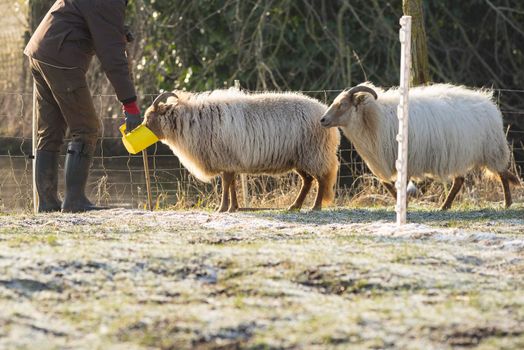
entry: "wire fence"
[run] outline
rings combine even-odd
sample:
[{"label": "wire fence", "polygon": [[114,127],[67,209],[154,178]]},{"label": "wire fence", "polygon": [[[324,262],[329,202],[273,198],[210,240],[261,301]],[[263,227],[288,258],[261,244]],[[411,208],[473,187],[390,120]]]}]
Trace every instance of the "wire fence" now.
[{"label": "wire fence", "polygon": [[[89,196],[98,204],[134,208],[144,208],[147,202],[142,156],[127,154],[117,130],[123,122],[119,103],[114,95],[94,95],[95,106],[101,118],[101,137],[95,153],[88,189]],[[32,208],[32,166],[31,162],[32,126],[32,94],[21,92],[0,92],[0,210],[6,211]],[[218,202],[219,195],[219,183],[215,181],[209,184],[202,183],[191,176],[169,149],[160,142],[148,148],[154,203],[155,207],[160,208],[173,206],[186,207],[207,207]],[[372,183],[379,184],[371,176],[369,170],[348,141],[343,136],[339,152],[340,166],[337,184],[337,197],[349,199],[363,191]],[[248,176],[248,193],[253,199],[251,206],[257,207],[257,200],[266,205],[285,207],[287,203],[277,200],[291,189],[298,189],[300,182],[298,176],[290,174],[276,177],[262,176]],[[514,154],[513,170],[522,176],[524,165],[524,111],[508,108],[504,98],[510,94],[524,94],[523,90],[496,90],[496,94],[507,123],[508,137]],[[302,91],[329,104],[341,90]],[[59,189],[63,192],[63,176],[60,170]],[[65,147],[59,164],[62,171],[65,157]],[[143,102],[152,101],[156,95],[146,95]],[[377,185],[377,191],[384,192]]]},{"label": "wire fence", "polygon": [[1,26],[0,27],[0,55],[0,91],[11,91],[13,87],[25,84],[30,75],[25,66],[24,56],[21,49],[23,47],[27,28],[27,24],[26,11],[23,11],[24,5],[17,1],[12,1],[0,0],[0,13],[5,14],[0,19]]}]

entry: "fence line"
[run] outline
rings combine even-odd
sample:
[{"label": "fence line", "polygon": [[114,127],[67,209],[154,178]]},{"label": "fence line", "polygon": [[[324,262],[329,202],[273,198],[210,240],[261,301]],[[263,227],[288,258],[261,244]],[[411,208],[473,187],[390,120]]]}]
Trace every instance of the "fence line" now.
[{"label": "fence line", "polygon": [[[294,92],[307,93],[338,93],[342,92],[347,89],[334,89],[312,90],[297,90]],[[0,95],[17,95],[32,96],[32,92],[14,91],[0,91]],[[491,90],[495,92],[513,92],[524,93],[524,90],[518,89],[509,89],[489,88],[485,89]],[[99,94],[95,93],[92,98],[99,97],[112,97],[117,98],[116,94]],[[161,90],[157,93],[150,93],[142,94],[139,96],[151,97],[155,97],[165,90]],[[252,92],[263,92],[261,91],[245,89],[243,91]]]},{"label": "fence line", "polygon": [[[97,203],[133,207],[143,207],[146,202],[146,197],[141,155],[129,155],[121,144],[117,126],[125,121],[120,115],[120,104],[113,94],[95,94],[93,97],[99,114],[102,127],[100,140],[94,159],[89,188],[91,198],[97,198]],[[0,92],[0,210],[9,210],[16,207],[30,209],[32,202],[32,194],[31,182],[32,170],[30,157],[32,153],[31,146],[30,124],[31,118],[31,92]],[[153,193],[157,196],[158,205],[173,204],[181,199],[197,204],[209,196],[217,194],[216,181],[211,184],[204,184],[194,179],[165,145],[157,143],[150,148],[150,163]],[[341,164],[337,181],[338,193],[350,195],[360,191],[359,185],[362,179],[370,179],[370,172],[349,142],[342,136],[343,143],[339,153]],[[274,187],[281,183],[296,183],[298,179],[292,176],[282,176],[275,179],[268,177],[251,177],[249,183],[249,191],[257,195],[257,189]],[[524,131],[510,127],[509,137],[522,141],[513,143],[516,169],[522,174],[524,167],[524,144],[522,137]],[[323,93],[326,100],[330,94],[344,90],[320,90],[300,91],[304,93]],[[524,93],[524,90],[498,89],[498,101],[510,92]],[[522,115],[524,111],[509,111],[503,109],[503,114]],[[144,94],[143,97],[152,99],[158,94]],[[63,177],[60,171],[60,188],[63,188]],[[62,168],[65,155],[61,155],[60,162]]]}]

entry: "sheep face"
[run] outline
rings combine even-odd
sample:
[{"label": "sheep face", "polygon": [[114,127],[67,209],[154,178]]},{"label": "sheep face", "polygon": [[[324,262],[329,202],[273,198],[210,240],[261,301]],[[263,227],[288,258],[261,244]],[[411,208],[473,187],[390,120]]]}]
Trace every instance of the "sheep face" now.
[{"label": "sheep face", "polygon": [[160,101],[166,98],[175,98],[175,106],[179,98],[175,92],[164,92],[155,98],[154,102],[146,111],[143,124],[147,126],[161,141],[165,139],[164,128],[165,128],[166,114],[168,113],[172,113],[174,108],[170,108],[174,104],[162,103]]},{"label": "sheep face", "polygon": [[356,111],[355,96],[351,96],[346,90],[336,97],[334,101],[322,117],[320,121],[322,126],[327,128],[334,127],[339,127],[346,126],[350,125],[352,121],[356,118]]},{"label": "sheep face", "polygon": [[369,124],[369,121],[359,119],[365,118],[364,113],[362,113],[363,106],[369,103],[371,97],[376,100],[378,97],[377,93],[371,87],[364,85],[360,85],[344,91],[336,97],[332,104],[325,113],[321,119],[321,125],[327,128],[332,127],[336,127],[351,128],[356,125],[363,124]]},{"label": "sheep face", "polygon": [[166,111],[166,105],[161,103],[156,109],[151,105],[145,112],[143,124],[145,125],[161,140],[165,139],[162,126],[162,118]]}]

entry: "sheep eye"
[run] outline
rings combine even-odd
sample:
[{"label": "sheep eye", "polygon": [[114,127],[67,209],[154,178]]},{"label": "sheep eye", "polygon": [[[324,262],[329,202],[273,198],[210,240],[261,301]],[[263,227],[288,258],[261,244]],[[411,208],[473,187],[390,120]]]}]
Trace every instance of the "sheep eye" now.
[{"label": "sheep eye", "polygon": [[347,101],[342,101],[339,106],[339,109],[347,109],[349,106]]}]

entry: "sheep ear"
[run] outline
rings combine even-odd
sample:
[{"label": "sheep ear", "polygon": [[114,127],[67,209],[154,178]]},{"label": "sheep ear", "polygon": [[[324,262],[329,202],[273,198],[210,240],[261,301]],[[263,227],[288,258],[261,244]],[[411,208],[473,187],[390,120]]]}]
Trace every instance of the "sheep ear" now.
[{"label": "sheep ear", "polygon": [[366,97],[367,97],[365,93],[356,93],[351,96],[351,101],[354,106],[358,106],[363,102],[365,101]]},{"label": "sheep ear", "polygon": [[166,111],[167,104],[163,102],[160,102],[156,107],[155,112],[160,115],[164,114]]}]

